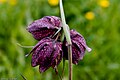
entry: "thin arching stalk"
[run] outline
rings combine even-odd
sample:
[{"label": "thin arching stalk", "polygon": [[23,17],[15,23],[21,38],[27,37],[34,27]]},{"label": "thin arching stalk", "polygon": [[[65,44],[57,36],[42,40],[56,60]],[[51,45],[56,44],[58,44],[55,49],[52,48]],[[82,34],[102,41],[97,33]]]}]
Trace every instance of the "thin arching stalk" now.
[{"label": "thin arching stalk", "polygon": [[69,68],[68,66],[69,70],[68,69],[69,73],[68,71],[69,75],[69,80],[72,80],[72,45],[71,41],[70,34],[69,26],[66,24],[64,12],[62,2],[62,0],[59,0],[60,7],[60,11],[62,22],[62,24],[64,32],[68,45],[67,48],[68,46],[68,54],[69,64]]}]

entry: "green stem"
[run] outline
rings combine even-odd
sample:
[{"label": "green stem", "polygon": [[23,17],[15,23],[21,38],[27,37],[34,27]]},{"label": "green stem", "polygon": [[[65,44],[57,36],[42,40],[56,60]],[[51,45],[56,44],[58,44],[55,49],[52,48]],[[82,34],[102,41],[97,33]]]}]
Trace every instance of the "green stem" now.
[{"label": "green stem", "polygon": [[17,45],[23,48],[33,48],[35,46],[24,46],[18,43],[17,44]]},{"label": "green stem", "polygon": [[68,74],[69,72],[69,80],[72,80],[72,45],[71,41],[70,34],[69,26],[66,24],[64,12],[62,2],[62,0],[59,0],[60,7],[60,11],[62,22],[63,30],[67,41],[68,43],[68,47],[67,45],[68,49],[68,53],[69,65],[68,69],[69,68],[68,72],[69,70]]},{"label": "green stem", "polygon": [[67,40],[68,44],[71,44],[70,34],[69,30],[69,26],[66,24],[64,12],[62,2],[62,0],[58,0],[60,1],[60,11],[62,22],[64,33]]}]

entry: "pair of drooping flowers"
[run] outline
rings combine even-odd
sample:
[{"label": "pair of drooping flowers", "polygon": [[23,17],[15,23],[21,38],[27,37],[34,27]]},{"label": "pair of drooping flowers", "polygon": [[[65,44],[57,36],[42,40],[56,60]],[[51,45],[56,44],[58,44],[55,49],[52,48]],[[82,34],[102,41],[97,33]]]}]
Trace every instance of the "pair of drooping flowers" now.
[{"label": "pair of drooping flowers", "polygon": [[[63,41],[60,40],[62,35],[62,25],[61,21],[59,17],[51,16],[46,16],[40,19],[35,21],[28,26],[27,29],[33,36],[35,39],[39,41],[33,48],[31,52],[29,53],[32,53],[32,59],[31,63],[34,68],[35,66],[39,65],[39,68],[40,72],[45,72],[48,68],[53,67],[53,68],[57,67],[57,66],[61,61],[64,56],[65,59],[69,59],[68,58],[67,46],[68,44],[64,36]],[[86,45],[86,42],[83,36],[76,31],[74,30],[70,30],[70,35],[72,43],[72,63],[74,64],[78,64],[78,61],[82,60],[85,52],[85,50],[90,51],[92,50]]]}]

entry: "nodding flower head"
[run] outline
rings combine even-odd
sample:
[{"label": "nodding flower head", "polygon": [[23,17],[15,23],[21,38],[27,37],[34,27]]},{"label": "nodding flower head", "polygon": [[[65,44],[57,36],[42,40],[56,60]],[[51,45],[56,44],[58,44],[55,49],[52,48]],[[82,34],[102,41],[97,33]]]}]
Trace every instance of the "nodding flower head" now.
[{"label": "nodding flower head", "polygon": [[[78,64],[78,61],[82,60],[84,56],[85,52],[86,49],[89,53],[91,51],[91,47],[90,49],[86,44],[86,42],[83,36],[76,31],[75,30],[71,30],[70,33],[70,35],[72,43],[72,60],[73,64]],[[63,44],[64,56],[67,60],[68,58],[68,52],[66,51],[67,47],[67,45],[68,45],[66,41],[65,40]]]},{"label": "nodding flower head", "polygon": [[40,72],[45,72],[48,68],[53,67],[53,68],[57,67],[57,66],[61,61],[63,56],[62,47],[62,43],[54,40],[54,39],[49,38],[46,38],[42,39],[42,40],[37,43],[39,44],[35,44],[37,45],[32,49],[31,54],[32,52],[32,59],[31,63],[34,68],[36,66],[39,65]]},{"label": "nodding flower head", "polygon": [[[29,52],[33,54],[32,55],[31,65],[34,67],[39,65],[39,68],[40,72],[44,72],[51,67],[54,68],[57,73],[57,71],[56,69],[58,65],[61,61],[64,56],[67,60],[68,58],[68,50],[67,48],[68,44],[65,38],[64,38],[65,37],[60,35],[62,35],[62,31],[60,30],[64,30],[60,28],[62,28],[62,23],[60,19],[60,18],[53,16],[46,16],[40,19],[35,21],[28,26],[27,29],[33,36],[35,39],[39,41],[33,48],[31,52]],[[73,64],[78,64],[79,61],[83,59],[85,52],[86,49],[89,53],[91,50],[92,49],[88,47],[85,40],[83,36],[76,31],[75,30],[71,30],[70,33],[70,35],[72,43],[72,57],[73,55],[72,60]],[[64,39],[63,42],[57,41],[62,38],[63,37]],[[27,56],[30,54],[25,55]]]},{"label": "nodding flower head", "polygon": [[36,40],[40,40],[46,37],[50,37],[54,35],[57,30],[61,27],[61,21],[59,17],[51,16],[46,16],[38,20],[36,20],[27,27],[27,29],[33,36]]}]

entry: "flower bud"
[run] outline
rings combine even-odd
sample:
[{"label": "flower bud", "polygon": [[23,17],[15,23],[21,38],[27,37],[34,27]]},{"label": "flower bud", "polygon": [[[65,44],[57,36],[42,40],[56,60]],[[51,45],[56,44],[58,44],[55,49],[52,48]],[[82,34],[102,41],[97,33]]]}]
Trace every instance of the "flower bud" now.
[{"label": "flower bud", "polygon": [[35,21],[28,26],[27,29],[33,36],[36,40],[40,40],[46,37],[50,37],[54,35],[57,30],[61,27],[61,22],[59,17],[51,16],[46,16],[40,19]]},{"label": "flower bud", "polygon": [[58,42],[50,38],[45,38],[41,40],[40,40],[32,50],[31,53],[32,51],[32,58],[31,65],[34,67],[38,65],[39,65],[40,72],[45,72],[48,68],[53,67],[54,68],[61,62],[63,55],[61,47],[62,49],[62,43],[60,42]]}]

